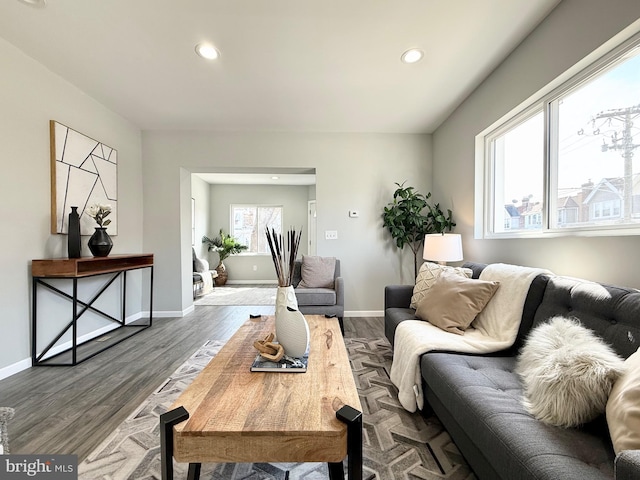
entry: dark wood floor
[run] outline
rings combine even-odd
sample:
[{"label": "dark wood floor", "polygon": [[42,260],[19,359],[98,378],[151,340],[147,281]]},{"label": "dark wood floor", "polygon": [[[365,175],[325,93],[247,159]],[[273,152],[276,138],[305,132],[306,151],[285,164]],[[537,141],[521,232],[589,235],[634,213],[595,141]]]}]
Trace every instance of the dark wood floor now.
[{"label": "dark wood floor", "polygon": [[[9,426],[11,452],[18,454],[76,454],[80,462],[148,396],[196,350],[208,340],[227,340],[248,317],[250,313],[273,314],[273,307],[242,307],[200,306],[195,308],[195,312],[182,318],[154,319],[153,326],[89,360],[74,367],[33,367],[0,381],[0,406],[15,407],[16,413]],[[382,318],[344,318],[345,337],[381,338],[384,334]]]}]

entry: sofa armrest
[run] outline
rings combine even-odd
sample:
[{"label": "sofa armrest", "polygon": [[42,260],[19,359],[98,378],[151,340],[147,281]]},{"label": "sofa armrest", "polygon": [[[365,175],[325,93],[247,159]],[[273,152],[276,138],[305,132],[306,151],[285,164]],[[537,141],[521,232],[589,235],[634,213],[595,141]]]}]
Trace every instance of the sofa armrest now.
[{"label": "sofa armrest", "polygon": [[344,282],[343,277],[336,277],[334,285],[334,289],[336,293],[336,305],[339,305],[344,306]]},{"label": "sofa armrest", "polygon": [[620,452],[615,459],[615,480],[631,480],[640,478],[640,450],[628,450]]},{"label": "sofa armrest", "polygon": [[385,310],[388,308],[409,308],[410,306],[414,285],[389,285],[385,287],[384,306]]}]

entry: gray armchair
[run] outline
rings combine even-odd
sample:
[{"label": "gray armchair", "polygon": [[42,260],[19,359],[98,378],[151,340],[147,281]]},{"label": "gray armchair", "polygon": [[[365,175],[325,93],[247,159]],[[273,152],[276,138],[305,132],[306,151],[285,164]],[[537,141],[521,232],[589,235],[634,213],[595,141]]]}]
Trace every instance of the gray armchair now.
[{"label": "gray armchair", "polygon": [[344,302],[344,282],[340,270],[340,260],[336,259],[335,263],[334,280],[332,288],[303,288],[299,286],[302,279],[302,260],[295,260],[292,285],[293,284],[300,312],[310,315],[319,315],[334,316],[338,318],[340,326],[343,331]]}]

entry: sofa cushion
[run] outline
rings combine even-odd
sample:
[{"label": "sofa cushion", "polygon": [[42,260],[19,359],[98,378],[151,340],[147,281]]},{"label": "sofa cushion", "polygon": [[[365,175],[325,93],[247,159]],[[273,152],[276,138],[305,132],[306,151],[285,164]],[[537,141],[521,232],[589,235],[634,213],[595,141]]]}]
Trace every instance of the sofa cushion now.
[{"label": "sofa cushion", "polygon": [[416,309],[419,302],[433,285],[443,271],[453,272],[463,277],[471,278],[473,272],[470,268],[454,267],[438,264],[431,262],[424,262],[420,269],[416,279],[416,281],[411,299],[410,308]]},{"label": "sofa cushion", "polygon": [[319,306],[328,306],[336,304],[336,294],[335,290],[327,288],[302,288],[298,287],[295,290],[297,301],[299,306],[306,306],[310,305]]},{"label": "sofa cushion", "polygon": [[424,294],[423,298],[419,300],[416,312],[416,316],[448,332],[462,335],[473,321],[478,313],[483,310],[499,287],[499,282],[490,281],[474,280],[450,271],[443,271],[428,290]]},{"label": "sofa cushion", "polygon": [[545,322],[550,318],[557,315],[568,316],[579,319],[582,324],[597,334],[621,356],[625,358],[636,352],[640,344],[640,291],[630,288],[610,286],[579,279],[558,276],[554,276],[549,278],[541,303],[536,311],[532,327]]},{"label": "sofa cushion", "polygon": [[573,480],[613,478],[613,463],[615,456],[607,437],[606,425],[601,421],[593,422],[579,429],[573,428],[565,429],[544,424],[537,420],[524,409],[521,400],[523,391],[518,376],[514,373],[516,358],[511,356],[466,355],[435,352],[430,352],[422,356],[421,363],[422,376],[426,383],[427,398],[436,397],[439,405],[446,405],[446,412],[440,417],[456,423],[456,427],[445,424],[446,429],[457,430],[461,428],[480,451],[483,458],[497,470],[499,478],[528,480],[553,479]]},{"label": "sofa cushion", "polygon": [[563,427],[579,426],[604,413],[608,397],[614,383],[624,370],[624,361],[615,352],[590,330],[585,328],[576,320],[557,316],[532,330],[518,358],[516,372],[521,376],[524,387],[524,405],[527,410],[542,422]]},{"label": "sofa cushion", "polygon": [[196,257],[194,260],[194,271],[200,273],[206,272],[209,271],[209,264],[207,260],[198,258]]},{"label": "sofa cushion", "polygon": [[606,417],[615,452],[619,453],[625,450],[640,449],[640,349],[625,361],[625,373],[617,380],[612,389],[606,407]]},{"label": "sofa cushion", "polygon": [[301,269],[301,280],[297,288],[334,288],[334,280],[336,257],[331,257],[309,256],[303,255]]}]

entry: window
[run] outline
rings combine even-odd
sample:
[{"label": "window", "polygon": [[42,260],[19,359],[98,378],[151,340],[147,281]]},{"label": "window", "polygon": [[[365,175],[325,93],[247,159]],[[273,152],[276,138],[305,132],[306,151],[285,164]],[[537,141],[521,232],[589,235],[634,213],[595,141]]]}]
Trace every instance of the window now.
[{"label": "window", "polygon": [[640,158],[640,122],[640,34],[633,39],[619,47],[553,90],[506,117],[476,137],[478,186],[481,193],[476,199],[480,206],[476,211],[476,222],[483,227],[476,230],[476,237],[530,236],[571,232],[636,233],[640,232]]},{"label": "window", "polygon": [[270,254],[265,233],[266,228],[273,229],[278,233],[282,233],[283,206],[279,205],[231,205],[231,234],[239,242],[248,247],[247,253],[260,254]]}]

